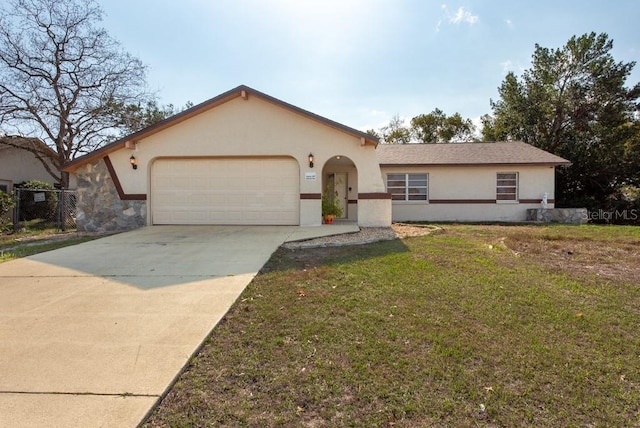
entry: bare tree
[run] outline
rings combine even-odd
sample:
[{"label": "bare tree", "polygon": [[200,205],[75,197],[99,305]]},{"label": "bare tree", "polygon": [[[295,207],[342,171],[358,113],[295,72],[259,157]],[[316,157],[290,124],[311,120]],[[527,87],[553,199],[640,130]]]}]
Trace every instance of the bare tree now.
[{"label": "bare tree", "polygon": [[[56,155],[52,161],[58,167],[79,155],[92,151],[116,133],[117,120],[115,110],[117,106],[146,100],[150,97],[145,91],[145,67],[139,60],[128,53],[98,25],[102,18],[102,12],[95,0],[10,0],[0,10],[0,126],[4,132],[39,138],[52,148]],[[66,174],[53,175],[64,187],[69,183]]]}]

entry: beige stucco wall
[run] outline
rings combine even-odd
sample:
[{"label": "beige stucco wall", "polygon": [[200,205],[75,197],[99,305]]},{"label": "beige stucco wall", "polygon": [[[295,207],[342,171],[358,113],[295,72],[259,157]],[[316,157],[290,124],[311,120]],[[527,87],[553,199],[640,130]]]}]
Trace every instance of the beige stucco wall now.
[{"label": "beige stucco wall", "polygon": [[[0,180],[4,180],[11,181],[13,185],[24,181],[37,180],[54,184],[56,181],[45,169],[41,162],[30,152],[5,146],[0,148]],[[51,166],[54,170],[57,168]]]},{"label": "beige stucco wall", "polygon": [[[463,203],[469,200],[496,200],[496,173],[501,172],[517,172],[519,179],[519,200],[541,200],[546,191],[549,200],[554,199],[554,168],[547,166],[456,166],[452,167],[420,167],[416,168],[398,167],[386,167],[382,170],[385,182],[387,173],[429,173],[429,200],[450,200],[450,203],[406,202],[393,201],[393,221],[525,221],[527,208],[541,208],[541,203],[500,202],[496,203]],[[547,207],[552,208],[554,204],[550,203]]]},{"label": "beige stucco wall", "polygon": [[358,202],[358,209],[359,215],[358,220],[358,224],[363,227],[379,227],[392,224],[392,205],[389,199],[360,199]]},{"label": "beige stucco wall", "polygon": [[541,204],[439,204],[405,205],[400,205],[393,203],[393,221],[399,222],[410,221],[442,221],[465,222],[492,221],[513,222],[526,221],[527,216],[526,213],[528,208],[540,208]]},{"label": "beige stucco wall", "polygon": [[321,200],[317,199],[311,200],[300,200],[300,226],[316,226],[321,224]]},{"label": "beige stucco wall", "polygon": [[[124,192],[128,194],[150,194],[150,184],[151,164],[159,157],[238,156],[293,156],[300,164],[300,193],[322,193],[322,166],[331,158],[337,155],[347,156],[352,160],[357,171],[357,192],[384,192],[385,186],[381,176],[373,146],[361,146],[360,139],[257,97],[250,95],[248,100],[237,98],[139,141],[135,150],[121,149],[109,155]],[[319,202],[301,200],[300,224],[313,225],[321,223]],[[128,162],[132,153],[138,160],[138,170],[133,170]],[[308,166],[308,153],[313,153],[315,160],[314,169]],[[305,179],[305,173],[316,172],[316,179]]]}]

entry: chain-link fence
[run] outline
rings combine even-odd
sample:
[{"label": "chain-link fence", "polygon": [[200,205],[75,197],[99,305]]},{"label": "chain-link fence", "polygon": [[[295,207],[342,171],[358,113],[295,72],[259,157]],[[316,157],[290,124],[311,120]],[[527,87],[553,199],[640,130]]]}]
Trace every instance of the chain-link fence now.
[{"label": "chain-link fence", "polygon": [[13,219],[14,223],[14,229],[18,230],[30,224],[37,224],[39,228],[57,228],[61,230],[76,229],[76,212],[77,192],[72,190],[27,189],[21,188],[14,188],[15,203]]}]

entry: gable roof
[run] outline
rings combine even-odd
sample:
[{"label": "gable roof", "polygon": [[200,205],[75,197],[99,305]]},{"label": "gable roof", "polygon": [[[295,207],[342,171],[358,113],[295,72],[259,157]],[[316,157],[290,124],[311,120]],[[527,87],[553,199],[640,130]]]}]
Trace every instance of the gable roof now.
[{"label": "gable roof", "polygon": [[124,148],[127,143],[143,139],[220,105],[237,98],[242,97],[246,99],[250,96],[255,96],[261,99],[286,109],[307,118],[346,133],[363,140],[365,144],[377,146],[379,141],[377,137],[371,135],[323,117],[280,100],[244,85],[237,87],[150,126],[116,141],[78,158],[64,165],[62,171],[73,172],[77,167],[103,157],[114,151]]},{"label": "gable roof", "polygon": [[53,159],[57,159],[58,154],[38,138],[18,136],[8,135],[2,135],[0,138],[0,150],[5,149],[13,149],[26,150],[31,152],[41,154]]},{"label": "gable roof", "polygon": [[484,142],[480,143],[417,144],[380,144],[376,151],[381,166],[435,166],[460,165],[570,165],[569,161],[560,157],[522,142],[497,142],[491,143]]}]

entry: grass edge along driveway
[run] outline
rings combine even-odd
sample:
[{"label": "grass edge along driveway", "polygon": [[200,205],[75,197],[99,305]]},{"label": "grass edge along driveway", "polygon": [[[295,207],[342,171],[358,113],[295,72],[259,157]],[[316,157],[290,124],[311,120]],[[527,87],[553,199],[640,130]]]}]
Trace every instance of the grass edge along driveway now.
[{"label": "grass edge along driveway", "polygon": [[[207,340],[145,426],[634,426],[640,426],[640,283],[632,268],[640,264],[640,229],[620,227],[519,227],[446,225],[442,234],[351,247],[277,251]],[[592,273],[627,264],[629,269],[609,276]],[[615,261],[607,259],[607,252],[620,252]]]}]

